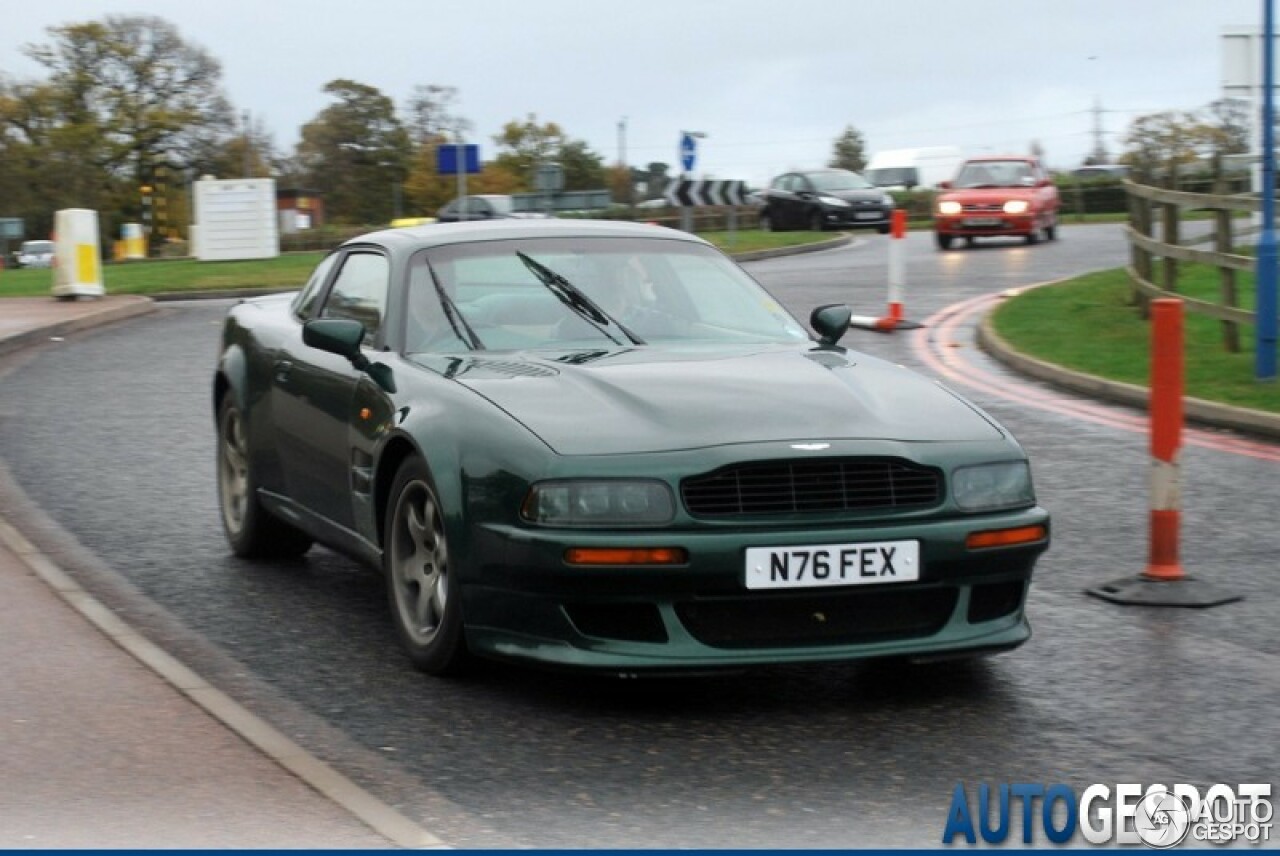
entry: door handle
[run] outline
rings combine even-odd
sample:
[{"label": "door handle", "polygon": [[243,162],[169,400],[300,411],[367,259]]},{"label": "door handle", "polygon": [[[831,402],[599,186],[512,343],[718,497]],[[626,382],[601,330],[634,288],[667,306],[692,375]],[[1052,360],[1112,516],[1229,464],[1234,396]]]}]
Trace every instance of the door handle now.
[{"label": "door handle", "polygon": [[283,385],[287,384],[293,366],[292,362],[285,360],[280,360],[275,365],[275,379],[277,383]]}]

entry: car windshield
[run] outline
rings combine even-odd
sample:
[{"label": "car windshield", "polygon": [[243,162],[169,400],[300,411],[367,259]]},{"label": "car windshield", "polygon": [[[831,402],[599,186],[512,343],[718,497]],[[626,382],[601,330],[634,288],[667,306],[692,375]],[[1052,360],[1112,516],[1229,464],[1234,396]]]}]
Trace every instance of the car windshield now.
[{"label": "car windshield", "polygon": [[856,173],[845,170],[832,170],[809,174],[808,178],[816,191],[827,192],[868,189],[874,186],[862,176]]},{"label": "car windshield", "polygon": [[[579,237],[482,241],[433,248],[418,256],[411,270],[407,299],[406,352],[420,352],[626,346],[667,343],[795,343],[809,340],[806,330],[740,268],[715,249],[686,241],[646,238],[583,238]],[[554,275],[562,278],[591,302],[587,310],[545,281]],[[607,316],[602,324],[591,307]]]},{"label": "car windshield", "polygon": [[1033,184],[1034,180],[1030,166],[1025,160],[991,160],[964,163],[953,184],[958,189],[989,187],[1021,187]]},{"label": "car windshield", "polygon": [[41,240],[39,241],[31,241],[23,243],[20,251],[25,254],[45,254],[52,253],[54,249],[52,241]]}]

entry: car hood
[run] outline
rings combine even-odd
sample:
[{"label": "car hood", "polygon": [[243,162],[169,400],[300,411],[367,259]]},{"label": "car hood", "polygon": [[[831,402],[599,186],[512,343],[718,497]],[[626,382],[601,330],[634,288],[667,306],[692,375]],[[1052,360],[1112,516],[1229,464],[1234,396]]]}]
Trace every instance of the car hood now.
[{"label": "car hood", "polygon": [[510,414],[560,454],[604,454],[673,451],[743,443],[877,438],[911,442],[986,441],[1003,436],[1001,430],[970,405],[941,386],[901,367],[862,354],[833,349],[758,346],[751,348],[641,348],[530,355],[476,356],[448,359],[423,354],[418,361],[454,379]]},{"label": "car hood", "polygon": [[819,195],[831,196],[851,202],[869,202],[880,203],[886,194],[885,190],[881,188],[869,188],[871,189],[828,191],[822,191]]},{"label": "car hood", "polygon": [[959,201],[966,204],[1000,203],[1013,199],[1024,199],[1031,203],[1036,197],[1036,188],[1020,187],[995,187],[988,188],[953,189],[943,192],[937,197],[938,201]]}]

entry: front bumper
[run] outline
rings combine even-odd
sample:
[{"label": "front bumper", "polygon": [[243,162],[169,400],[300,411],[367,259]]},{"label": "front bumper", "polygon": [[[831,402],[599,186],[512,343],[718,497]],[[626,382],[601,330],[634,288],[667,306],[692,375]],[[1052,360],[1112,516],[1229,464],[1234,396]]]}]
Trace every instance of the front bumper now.
[{"label": "front bumper", "polygon": [[1032,233],[1036,228],[1036,219],[1034,215],[983,214],[973,215],[939,216],[935,218],[935,229],[938,233],[946,235],[975,237],[1009,235],[1016,236],[1025,236]]},{"label": "front bumper", "polygon": [[[488,526],[477,543],[487,560],[463,586],[463,611],[468,644],[476,654],[559,666],[630,673],[681,671],[787,663],[844,661],[890,656],[930,659],[1014,648],[1031,636],[1023,609],[1033,567],[1049,540],[1015,547],[970,551],[963,546],[969,532],[1049,523],[1046,511],[1035,509],[936,522],[815,531],[775,530],[693,531],[635,534],[625,538],[625,546],[681,546],[689,552],[688,564],[676,567],[570,567],[561,558],[569,546],[619,546],[620,536]],[[759,591],[744,586],[746,547],[905,540],[920,540],[921,578],[915,582]]]},{"label": "front bumper", "polygon": [[872,228],[890,226],[893,208],[851,206],[846,208],[823,207],[822,212],[825,222],[829,227],[852,228]]}]

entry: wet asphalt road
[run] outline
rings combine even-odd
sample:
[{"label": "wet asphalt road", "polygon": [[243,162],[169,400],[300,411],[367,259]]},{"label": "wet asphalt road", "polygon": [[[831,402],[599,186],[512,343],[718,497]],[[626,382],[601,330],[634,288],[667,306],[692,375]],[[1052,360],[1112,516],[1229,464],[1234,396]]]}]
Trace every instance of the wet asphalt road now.
[{"label": "wet asphalt road", "polygon": [[[1280,582],[1275,515],[1280,465],[1199,448],[1184,451],[1183,560],[1188,570],[1247,595],[1242,603],[1200,611],[1121,608],[1082,595],[1083,588],[1140,572],[1146,561],[1146,438],[1046,413],[998,397],[970,396],[1013,430],[1031,454],[1041,502],[1054,513],[1054,546],[1041,561],[1029,606],[1035,637],[1020,650],[981,663],[892,670],[876,666],[786,667],[737,676],[634,683],[564,676],[494,665],[467,682],[425,678],[408,667],[395,645],[377,577],[320,548],[300,562],[259,565],[230,558],[216,516],[209,383],[225,301],[168,305],[160,315],[37,349],[0,368],[0,490],[23,494],[33,505],[16,517],[30,537],[127,619],[319,756],[447,841],[460,847],[806,847],[937,846],[955,783],[1064,782],[1079,791],[1093,782],[1277,782],[1280,641],[1274,628]],[[939,254],[926,233],[907,238],[907,316],[920,319],[964,298],[1125,262],[1117,226],[1065,227],[1062,241],[1031,247],[1009,243]],[[749,264],[748,268],[802,319],[817,303],[843,301],[872,316],[884,310],[887,239],[866,238],[850,248]],[[852,332],[844,343],[912,365],[909,337]]]}]

